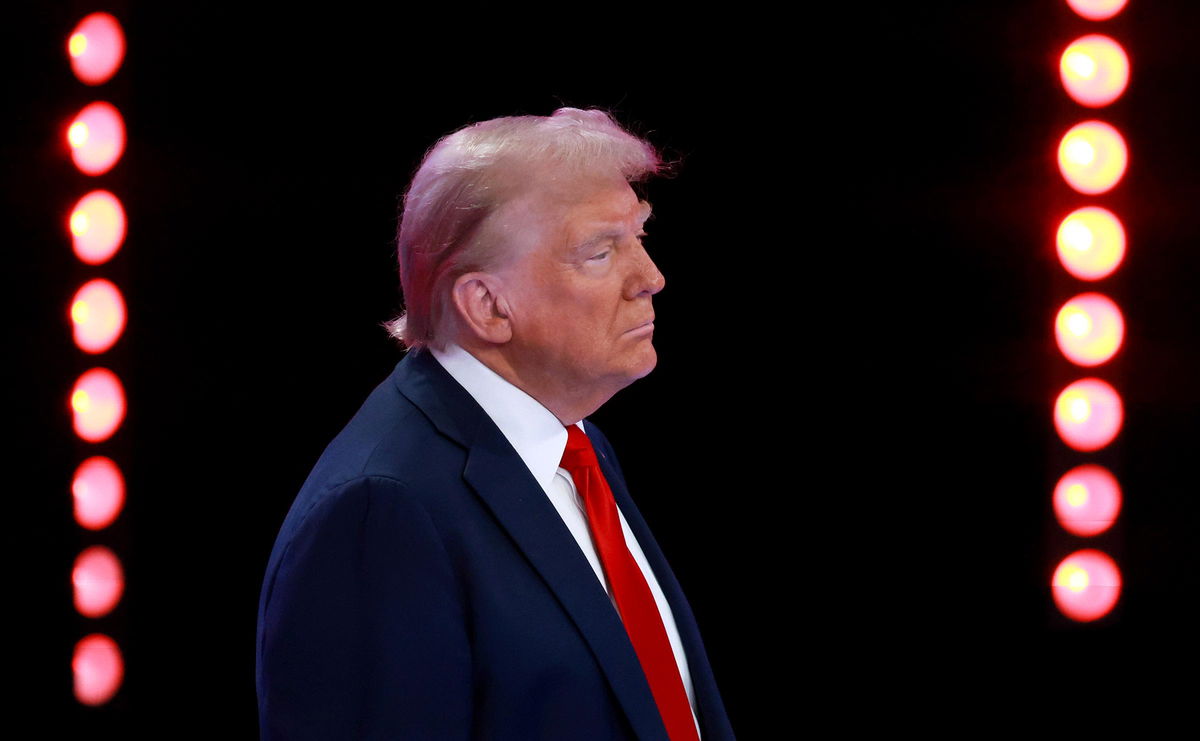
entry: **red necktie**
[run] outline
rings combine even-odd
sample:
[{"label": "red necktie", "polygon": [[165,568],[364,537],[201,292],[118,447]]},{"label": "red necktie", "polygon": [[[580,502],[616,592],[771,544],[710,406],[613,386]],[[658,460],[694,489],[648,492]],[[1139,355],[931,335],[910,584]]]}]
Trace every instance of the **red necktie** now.
[{"label": "red necktie", "polygon": [[698,735],[681,677],[660,613],[644,576],[626,545],[617,508],[611,491],[600,470],[595,452],[586,434],[576,425],[569,425],[567,445],[560,466],[569,471],[584,502],[590,529],[622,620],[645,674],[671,741],[698,741]]}]

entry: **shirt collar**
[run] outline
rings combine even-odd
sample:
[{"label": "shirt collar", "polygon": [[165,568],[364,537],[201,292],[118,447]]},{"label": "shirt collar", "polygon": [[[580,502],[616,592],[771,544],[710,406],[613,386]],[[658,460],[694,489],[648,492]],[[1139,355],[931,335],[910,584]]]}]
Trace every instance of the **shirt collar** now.
[{"label": "shirt collar", "polygon": [[447,372],[470,394],[497,426],[525,464],[541,487],[548,493],[562,458],[567,440],[567,431],[558,419],[538,401],[500,376],[460,346],[449,343],[444,350],[430,348],[432,355]]}]

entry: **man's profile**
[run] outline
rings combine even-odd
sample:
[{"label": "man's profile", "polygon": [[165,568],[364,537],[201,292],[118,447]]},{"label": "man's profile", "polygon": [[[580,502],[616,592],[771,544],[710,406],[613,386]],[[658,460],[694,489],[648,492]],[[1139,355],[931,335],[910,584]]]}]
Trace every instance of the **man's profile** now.
[{"label": "man's profile", "polygon": [[630,496],[610,444],[585,418],[656,364],[653,299],[666,282],[640,241],[650,208],[629,185],[661,169],[653,147],[626,132],[602,111],[562,108],[549,117],[521,116],[480,122],[444,137],[429,151],[405,194],[397,254],[406,312],[388,326],[410,351],[325,451],[298,495],[276,540],[264,581],[258,619],[257,682],[262,738],[533,739],[733,739],[733,735],[693,616],[681,589]]}]

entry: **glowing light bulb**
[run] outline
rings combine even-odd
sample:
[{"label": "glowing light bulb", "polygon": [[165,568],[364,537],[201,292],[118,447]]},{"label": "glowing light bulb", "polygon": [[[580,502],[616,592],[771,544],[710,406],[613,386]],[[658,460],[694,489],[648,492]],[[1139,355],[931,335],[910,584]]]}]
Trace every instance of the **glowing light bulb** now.
[{"label": "glowing light bulb", "polygon": [[120,470],[111,459],[101,456],[94,456],[84,461],[76,470],[72,483],[72,491],[75,518],[78,524],[88,530],[100,530],[111,524],[122,510],[125,498],[125,483]]},{"label": "glowing light bulb", "polygon": [[101,705],[111,700],[120,687],[123,679],[124,668],[121,653],[116,643],[104,634],[92,634],[80,640],[75,647],[72,660],[73,681],[75,697],[80,703],[91,706]]},{"label": "glowing light bulb", "polygon": [[71,156],[79,170],[89,175],[100,175],[111,169],[122,155],[125,145],[125,130],[123,120],[115,107],[105,102],[94,102],[81,110],[68,128],[67,137],[71,147]]},{"label": "glowing light bulb", "polygon": [[111,193],[104,190],[94,190],[85,195],[74,207],[69,218],[69,227],[76,256],[85,263],[92,265],[102,264],[111,258],[122,246],[126,233],[126,218],[122,203]]},{"label": "glowing light bulb", "polygon": [[1065,443],[1076,450],[1089,451],[1097,450],[1109,444],[1117,435],[1123,422],[1123,407],[1120,397],[1110,385],[1099,379],[1085,378],[1070,384],[1057,397],[1054,407],[1054,420],[1057,431]]},{"label": "glowing light bulb", "polygon": [[104,368],[95,368],[82,374],[76,383],[71,395],[71,405],[74,416],[74,430],[81,438],[90,442],[98,442],[108,439],[120,425],[125,415],[125,398],[123,389],[116,375]]},{"label": "glowing light bulb", "polygon": [[67,47],[72,69],[78,79],[88,85],[98,85],[110,79],[120,67],[125,51],[125,40],[123,31],[119,23],[112,15],[105,13],[92,13],[81,20],[69,37]]},{"label": "glowing light bulb", "polygon": [[101,353],[112,347],[122,334],[126,321],[126,310],[122,295],[114,284],[104,279],[95,279],[83,285],[77,292],[72,301],[70,313],[73,324],[74,339],[78,347],[87,353]]},{"label": "glowing light bulb", "polygon": [[1120,265],[1125,253],[1126,239],[1123,226],[1113,213],[1103,208],[1093,206],[1077,209],[1063,219],[1058,229],[1056,239],[1057,252],[1060,262],[1071,275],[1082,280],[1098,280],[1108,276]]},{"label": "glowing light bulb", "polygon": [[124,584],[123,570],[119,560],[111,550],[103,546],[93,546],[84,550],[76,559],[72,573],[72,582],[74,593],[74,603],[78,612],[86,617],[96,618],[104,616],[113,610],[123,594]]},{"label": "glowing light bulb", "polygon": [[1109,613],[1117,602],[1121,589],[1121,579],[1120,570],[1108,555],[1098,550],[1084,549],[1067,556],[1057,567],[1051,581],[1054,600],[1061,612],[1070,619],[1082,622],[1093,621]]},{"label": "glowing light bulb", "polygon": [[1111,38],[1100,34],[1091,34],[1075,40],[1064,50],[1060,62],[1060,78],[1066,91],[1076,102],[1089,107],[1100,107],[1113,102],[1122,95],[1128,85],[1130,70],[1129,60],[1120,44]]},{"label": "glowing light bulb", "polygon": [[1063,475],[1056,484],[1053,496],[1053,504],[1057,520],[1064,529],[1075,535],[1087,537],[1096,535],[1109,529],[1118,516],[1122,505],[1121,489],[1115,477],[1104,466],[1085,464],[1074,468]]},{"label": "glowing light bulb", "polygon": [[1073,363],[1087,367],[1093,367],[1105,363],[1117,353],[1123,344],[1124,330],[1123,316],[1115,303],[1103,294],[1095,293],[1084,293],[1076,296],[1066,302],[1058,313],[1055,324],[1055,337],[1060,351]]},{"label": "glowing light bulb", "polygon": [[1117,14],[1125,7],[1127,0],[1066,0],[1068,5],[1079,15],[1086,19],[1096,21],[1109,19]]},{"label": "glowing light bulb", "polygon": [[1083,122],[1073,127],[1063,136],[1058,149],[1058,159],[1060,171],[1066,181],[1077,191],[1091,195],[1100,194],[1112,189],[1122,178],[1127,167],[1128,153],[1124,140],[1115,128],[1104,122],[1092,120]]}]

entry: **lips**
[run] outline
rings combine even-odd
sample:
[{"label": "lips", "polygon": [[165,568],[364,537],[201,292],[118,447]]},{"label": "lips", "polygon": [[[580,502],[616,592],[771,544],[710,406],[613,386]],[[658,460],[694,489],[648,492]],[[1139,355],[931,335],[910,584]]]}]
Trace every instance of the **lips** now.
[{"label": "lips", "polygon": [[637,325],[626,331],[628,332],[633,332],[644,329],[648,328],[653,329],[654,317],[650,317],[650,318]]}]

